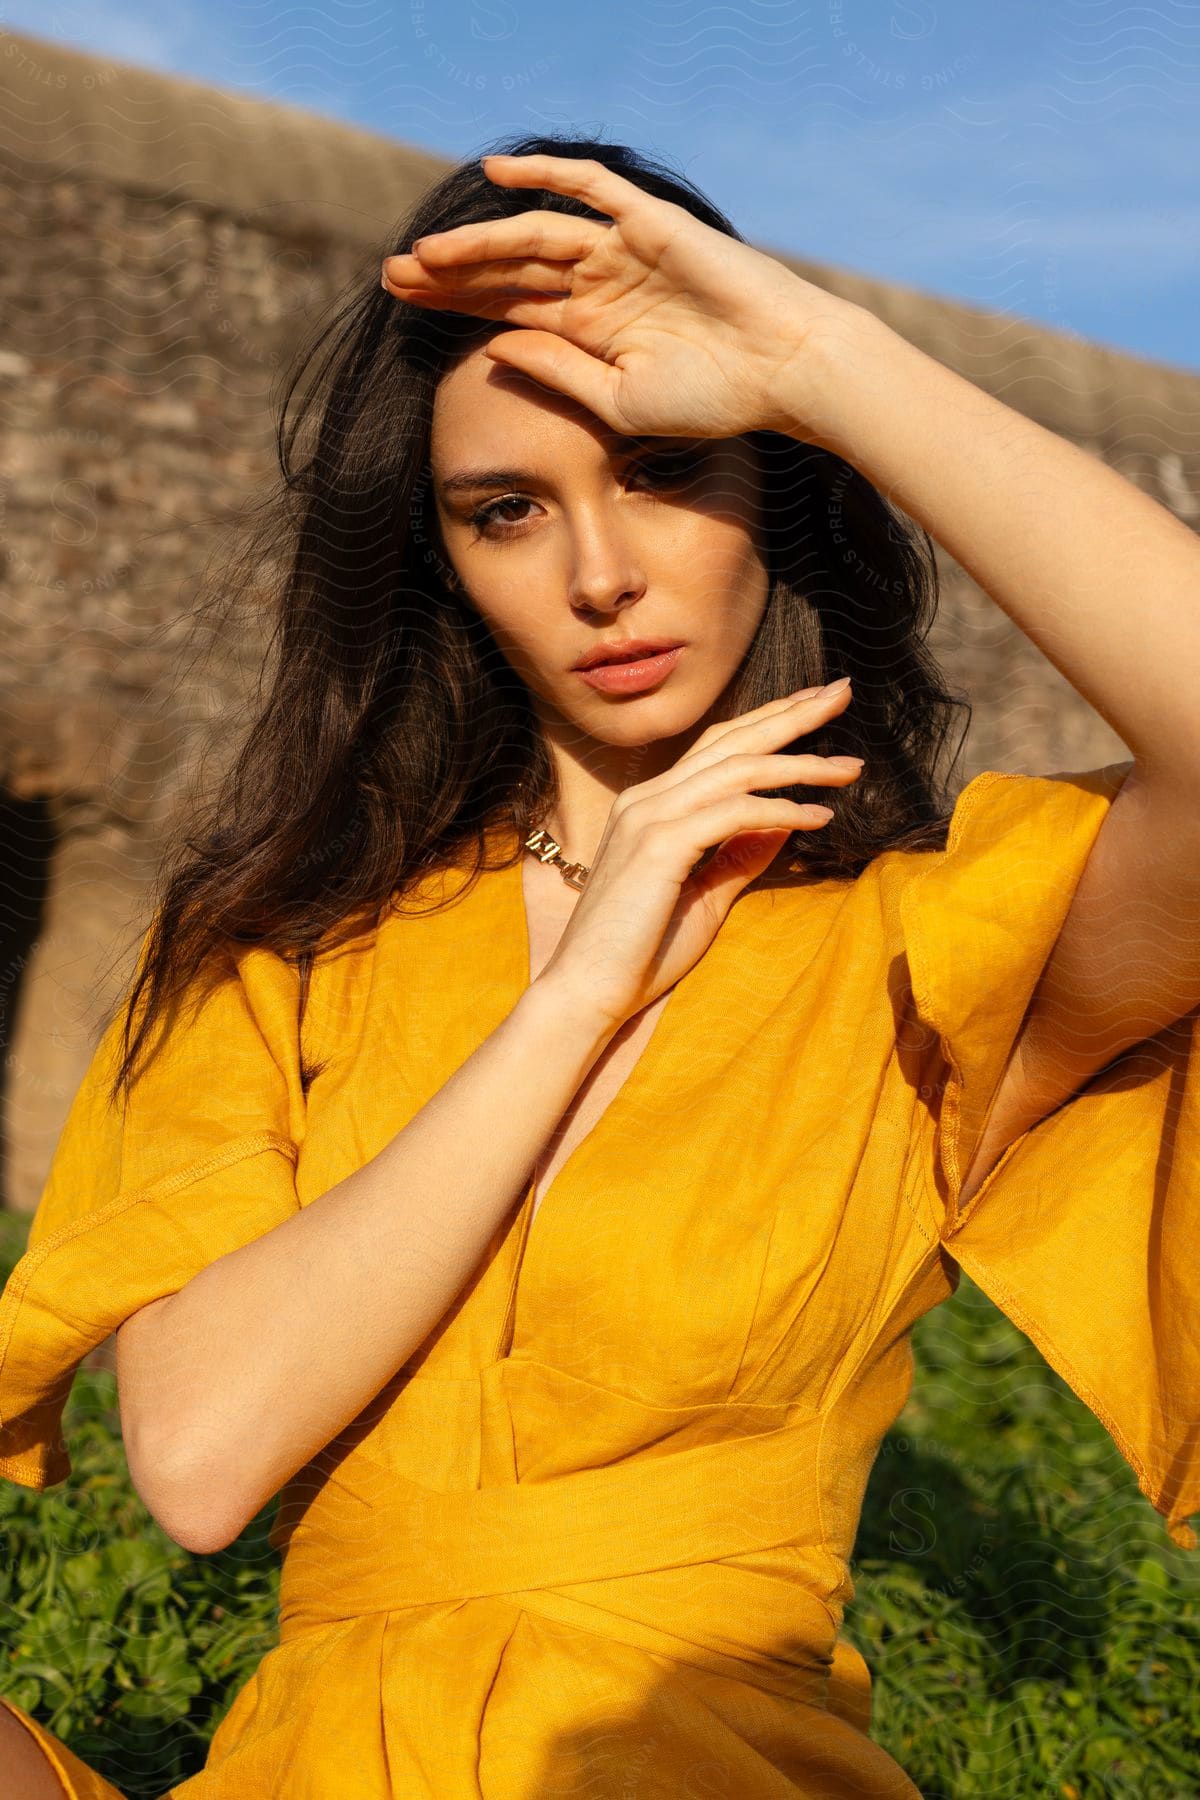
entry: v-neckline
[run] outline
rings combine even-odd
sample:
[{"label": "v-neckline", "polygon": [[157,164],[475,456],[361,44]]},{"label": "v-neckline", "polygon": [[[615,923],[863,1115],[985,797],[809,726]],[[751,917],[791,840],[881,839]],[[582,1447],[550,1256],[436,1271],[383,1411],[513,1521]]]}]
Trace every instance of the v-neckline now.
[{"label": "v-neckline", "polygon": [[[613,1111],[631,1096],[651,1059],[661,1048],[668,1020],[672,1015],[682,984],[693,971],[687,971],[672,987],[650,1034],[634,1063],[607,1102],[594,1123],[573,1148],[547,1186],[536,1209],[532,1206],[538,1179],[534,1173],[527,1184],[523,1204],[529,1215],[522,1248],[527,1252],[529,1242],[545,1218],[548,1205],[559,1183],[574,1170],[576,1162],[606,1126]],[[515,934],[519,969],[523,977],[522,993],[531,986],[531,935],[525,898],[524,865],[522,860],[515,867],[514,893],[517,930]]]},{"label": "v-neckline", "polygon": [[[548,1229],[557,1229],[557,1212],[549,1209],[563,1210],[562,1188],[578,1177],[580,1167],[620,1122],[622,1113],[651,1081],[668,1054],[684,1001],[702,964],[712,955],[716,943],[673,984],[652,1031],[636,1060],[592,1126],[576,1144],[546,1188],[535,1211],[536,1167],[527,1181],[518,1214],[519,1226],[503,1331],[502,1356],[510,1353],[519,1320],[518,1307],[527,1272],[540,1254],[540,1244]],[[513,1005],[532,984],[530,976],[531,935],[524,886],[524,858],[493,872],[493,879],[502,884],[504,942],[513,959],[509,967]]]}]

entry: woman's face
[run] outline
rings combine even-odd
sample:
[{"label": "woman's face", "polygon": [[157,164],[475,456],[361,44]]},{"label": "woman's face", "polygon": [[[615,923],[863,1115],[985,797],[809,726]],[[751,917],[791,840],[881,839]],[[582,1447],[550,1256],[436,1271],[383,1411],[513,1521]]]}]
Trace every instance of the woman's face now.
[{"label": "woman's face", "polygon": [[[487,359],[478,345],[453,364],[438,386],[430,441],[434,501],[445,551],[466,597],[488,625],[503,655],[529,689],[535,713],[551,739],[579,748],[578,735],[625,748],[696,733],[708,720],[743,661],[765,608],[769,577],[759,549],[761,482],[757,456],[747,440],[649,438],[632,445],[577,402]],[[633,638],[679,642],[685,646],[666,678],[640,695],[603,692],[586,683],[573,665],[606,643]]]}]

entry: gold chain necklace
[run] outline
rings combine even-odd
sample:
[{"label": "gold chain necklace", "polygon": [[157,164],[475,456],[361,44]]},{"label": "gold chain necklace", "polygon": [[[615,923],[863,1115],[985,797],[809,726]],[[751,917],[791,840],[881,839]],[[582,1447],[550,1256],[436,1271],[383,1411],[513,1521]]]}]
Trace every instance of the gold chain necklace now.
[{"label": "gold chain necklace", "polygon": [[524,847],[537,857],[541,863],[557,866],[565,883],[582,892],[589,873],[589,868],[581,863],[568,861],[562,854],[561,847],[545,828],[535,828],[524,840]]},{"label": "gold chain necklace", "polygon": [[[542,863],[556,866],[567,884],[581,892],[584,888],[590,871],[589,867],[581,863],[568,861],[562,854],[561,847],[545,828],[535,828],[524,840],[524,847],[537,857]],[[699,869],[709,852],[705,852],[693,866],[693,870]],[[790,871],[796,872],[802,865],[794,861],[788,864]]]}]

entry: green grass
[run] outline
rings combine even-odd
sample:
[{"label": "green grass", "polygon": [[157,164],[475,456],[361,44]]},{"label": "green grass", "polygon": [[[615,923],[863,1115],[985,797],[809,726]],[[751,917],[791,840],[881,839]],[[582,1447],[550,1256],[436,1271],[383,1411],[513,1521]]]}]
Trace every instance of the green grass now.
[{"label": "green grass", "polygon": [[[864,1653],[874,1677],[873,1737],[901,1763],[928,1800],[1192,1800],[1200,1790],[1200,1553],[1175,1548],[1103,1429],[1014,1327],[964,1276],[958,1294],[917,1325],[915,1391],[874,1466],[852,1568],[857,1590],[844,1633]],[[81,1370],[67,1412],[74,1467],[68,1482],[39,1495],[0,1480],[0,1627],[7,1650],[0,1691],[33,1714],[132,1800],[154,1800],[202,1767],[209,1739],[236,1693],[277,1638],[278,1559],[267,1542],[273,1502],[225,1553],[199,1558],[179,1549],[152,1521],[128,1481],[111,1374]],[[26,1225],[0,1215],[0,1278],[21,1253]]]},{"label": "green grass", "polygon": [[1019,1332],[964,1275],[957,1295],[920,1321],[913,1337],[917,1366],[912,1397],[883,1446],[869,1483],[852,1569],[857,1590],[844,1633],[863,1652],[875,1675],[873,1735],[899,1760],[929,1800],[1033,1800],[1037,1797],[1191,1800],[1200,1792],[1200,1554],[1175,1547],[1105,1430]]}]

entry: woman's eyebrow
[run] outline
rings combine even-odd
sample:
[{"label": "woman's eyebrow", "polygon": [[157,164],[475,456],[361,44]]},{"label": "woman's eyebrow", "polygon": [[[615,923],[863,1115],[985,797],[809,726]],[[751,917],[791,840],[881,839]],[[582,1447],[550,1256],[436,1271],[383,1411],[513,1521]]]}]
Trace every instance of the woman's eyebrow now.
[{"label": "woman's eyebrow", "polygon": [[460,470],[444,478],[439,484],[441,492],[446,495],[492,486],[514,486],[524,484],[534,484],[538,478],[532,471],[513,469],[493,469],[479,468]]},{"label": "woman's eyebrow", "polygon": [[[437,483],[444,496],[490,487],[510,487],[536,485],[541,478],[535,471],[516,468],[492,468],[480,467],[456,470]],[[621,452],[635,451],[648,445],[659,444],[692,443],[691,439],[666,436],[615,434],[611,441],[610,450]]]}]

